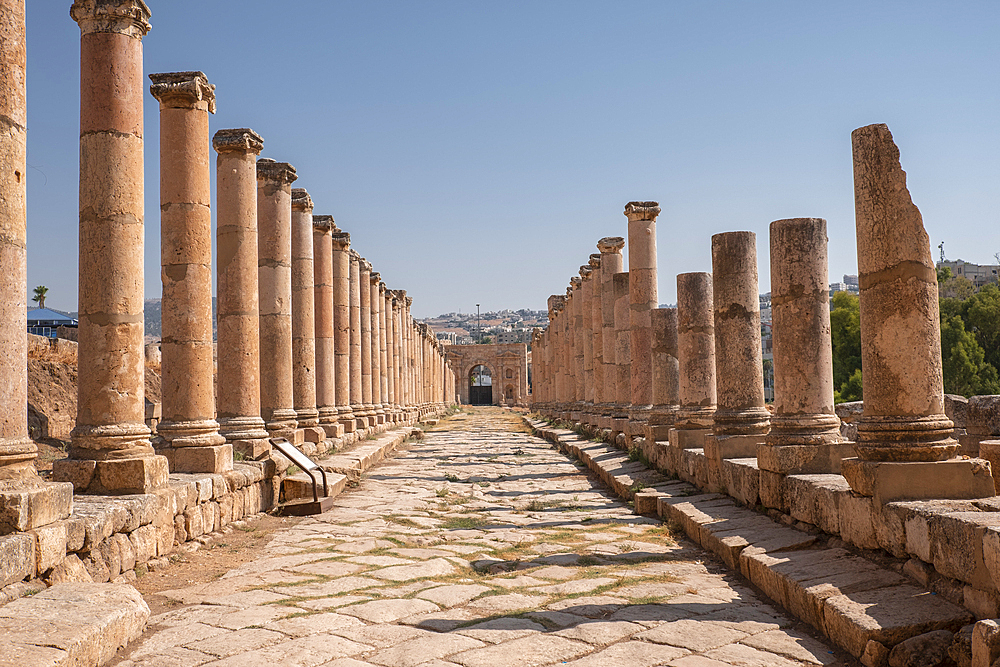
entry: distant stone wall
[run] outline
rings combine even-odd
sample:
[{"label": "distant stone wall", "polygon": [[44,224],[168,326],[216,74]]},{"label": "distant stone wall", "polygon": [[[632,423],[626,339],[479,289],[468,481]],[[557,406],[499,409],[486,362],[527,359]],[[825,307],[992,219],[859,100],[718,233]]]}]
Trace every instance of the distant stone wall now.
[{"label": "distant stone wall", "polygon": [[528,399],[528,353],[526,343],[517,344],[461,345],[445,345],[446,357],[455,371],[456,393],[464,404],[469,404],[470,375],[474,367],[481,364],[488,368],[492,379],[494,405],[511,405],[526,406]]}]

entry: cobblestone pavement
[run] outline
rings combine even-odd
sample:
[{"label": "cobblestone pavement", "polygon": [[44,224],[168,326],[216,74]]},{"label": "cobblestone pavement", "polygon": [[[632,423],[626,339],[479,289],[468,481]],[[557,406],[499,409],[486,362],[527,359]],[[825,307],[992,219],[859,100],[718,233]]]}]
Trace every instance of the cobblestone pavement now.
[{"label": "cobblestone pavement", "polygon": [[844,665],[842,655],[796,629],[790,620],[691,544],[676,540],[660,521],[633,515],[628,507],[545,442],[527,434],[518,417],[487,407],[447,419],[425,437],[372,471],[359,485],[338,498],[335,509],[279,531],[259,557],[214,581],[164,593],[179,606],[153,618],[147,634],[118,665],[122,666],[277,665],[348,667],[538,666],[552,664],[583,666],[675,667]]}]

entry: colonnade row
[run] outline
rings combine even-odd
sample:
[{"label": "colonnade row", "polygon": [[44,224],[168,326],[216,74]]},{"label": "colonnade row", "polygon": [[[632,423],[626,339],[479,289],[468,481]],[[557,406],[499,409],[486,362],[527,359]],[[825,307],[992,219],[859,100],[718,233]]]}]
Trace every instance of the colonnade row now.
[{"label": "colonnade row", "polygon": [[756,457],[761,476],[812,473],[842,473],[855,492],[865,496],[923,498],[973,498],[994,496],[988,461],[958,457],[952,422],[945,416],[936,274],[928,237],[908,191],[897,148],[886,125],[867,125],[852,132],[862,347],[864,409],[854,442],[845,441],[835,413],[829,295],[826,221],[817,217],[779,220],[770,224],[770,261],[775,400],[770,411],[764,397],[756,237],[746,230],[712,235],[712,271],[677,275],[677,307],[657,307],[656,222],[660,209],[656,202],[631,202],[626,206],[629,271],[623,271],[624,237],[605,237],[564,293],[548,297],[549,327],[533,334],[534,409],[626,445],[642,437],[678,449],[700,449],[717,471],[723,459]]},{"label": "colonnade row", "polygon": [[[369,262],[351,247],[350,234],[338,228],[330,215],[313,215],[313,203],[306,190],[291,187],[298,176],[292,164],[259,157],[264,140],[250,128],[223,129],[210,138],[208,116],[215,111],[215,89],[202,72],[151,73],[151,93],[160,103],[160,180],[162,300],[162,419],[154,435],[145,424],[143,318],[143,88],[142,39],[150,29],[148,7],[140,0],[75,0],[69,13],[81,28],[81,75],[78,408],[68,459],[55,462],[52,482],[42,482],[35,470],[36,448],[28,436],[26,416],[26,366],[25,49],[24,0],[0,0],[0,127],[0,382],[0,505],[27,501],[38,506],[34,526],[68,516],[72,491],[109,494],[153,492],[166,486],[168,471],[217,473],[232,469],[234,449],[256,459],[268,454],[270,437],[317,441],[346,436],[351,439],[396,422],[410,422],[453,403],[454,376],[428,326],[414,322],[405,290],[389,290]],[[217,372],[213,358],[210,159],[213,147],[217,155]]]}]

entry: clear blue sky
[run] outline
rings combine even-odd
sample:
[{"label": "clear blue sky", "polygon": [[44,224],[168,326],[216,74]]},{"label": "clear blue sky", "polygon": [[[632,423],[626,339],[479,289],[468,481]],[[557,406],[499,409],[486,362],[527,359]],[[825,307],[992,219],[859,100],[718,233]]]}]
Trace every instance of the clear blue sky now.
[{"label": "clear blue sky", "polygon": [[[711,270],[710,235],[722,231],[756,231],[762,292],[768,290],[767,228],[773,219],[824,216],[829,222],[832,279],[856,271],[850,131],[864,124],[886,122],[900,147],[910,189],[935,246],[944,239],[948,257],[989,264],[1000,249],[1000,37],[1000,2],[667,2],[502,1],[482,2],[285,0],[149,0],[153,29],[144,40],[146,73],[201,69],[217,87],[218,110],[211,129],[250,126],[266,139],[263,155],[294,164],[319,213],[331,214],[392,288],[408,289],[418,318],[461,309],[543,308],[548,294],[561,293],[602,236],[626,234],[623,206],[630,200],[656,199],[663,209],[657,227],[660,302],[674,301],[676,273]],[[28,0],[29,175],[29,287],[46,284],[54,308],[76,310],[77,236],[79,29],[69,16],[69,0]],[[159,296],[158,108],[146,93],[146,297]]]}]

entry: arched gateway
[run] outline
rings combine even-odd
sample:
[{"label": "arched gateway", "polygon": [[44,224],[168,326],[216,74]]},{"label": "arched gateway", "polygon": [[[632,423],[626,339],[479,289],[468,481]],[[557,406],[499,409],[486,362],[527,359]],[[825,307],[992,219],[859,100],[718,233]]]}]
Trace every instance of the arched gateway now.
[{"label": "arched gateway", "polygon": [[446,345],[445,350],[447,358],[456,372],[456,394],[464,404],[487,405],[526,405],[528,401],[529,354],[525,343],[498,345]]}]

